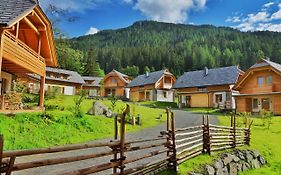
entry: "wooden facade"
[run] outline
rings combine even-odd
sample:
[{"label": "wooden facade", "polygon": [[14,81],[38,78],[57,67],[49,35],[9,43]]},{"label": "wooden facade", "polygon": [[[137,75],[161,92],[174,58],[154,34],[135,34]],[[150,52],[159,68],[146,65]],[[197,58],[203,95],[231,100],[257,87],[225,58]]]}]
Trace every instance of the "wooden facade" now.
[{"label": "wooden facade", "polygon": [[101,95],[101,86],[100,84],[103,78],[99,77],[91,77],[87,76],[89,77],[81,77],[84,79],[85,83],[82,88],[83,88],[83,90],[87,91],[87,94],[88,98],[96,97],[100,97]]},{"label": "wooden facade", "polygon": [[233,94],[239,93],[232,89],[239,78],[244,72],[240,70],[238,66],[231,66],[229,67],[224,67],[209,69],[206,67],[202,70],[193,71],[189,72],[185,72],[183,75],[178,78],[176,84],[175,82],[174,88],[177,94],[179,102],[179,107],[196,107],[217,108],[229,110],[235,109],[235,100]]},{"label": "wooden facade", "polygon": [[203,87],[197,87],[185,88],[177,89],[177,93],[179,97],[179,101],[182,105],[182,107],[207,107],[218,108],[221,102],[225,102],[229,104],[228,108],[232,108],[231,104],[234,104],[232,97],[232,89],[233,85],[216,85],[212,86]]},{"label": "wooden facade", "polygon": [[235,85],[235,89],[241,93],[236,96],[237,106],[237,112],[244,112],[259,113],[261,110],[272,111],[274,114],[279,115],[281,114],[281,69],[279,69],[278,65],[281,67],[279,64],[271,62],[267,60],[262,60],[248,70],[247,71],[244,76],[240,78],[239,82]]},{"label": "wooden facade", "polygon": [[[133,101],[160,101],[173,102],[174,100],[174,94],[172,88],[176,80],[175,76],[166,70],[165,69],[161,75],[157,78],[156,77],[154,82],[150,84],[145,84],[145,83],[130,87],[130,100]],[[142,75],[142,79],[145,79],[145,77],[149,78],[149,76],[153,76],[153,72],[148,74]]]},{"label": "wooden facade", "polygon": [[129,90],[125,87],[131,82],[131,78],[130,77],[119,72],[115,70],[112,71],[106,75],[102,81],[101,92],[101,96],[103,97],[107,97],[112,96],[128,98]]},{"label": "wooden facade", "polygon": [[0,60],[1,82],[1,98],[1,104],[2,109],[7,107],[4,106],[8,101],[3,101],[5,94],[12,90],[10,87],[11,79],[6,77],[13,77],[12,79],[15,80],[19,77],[23,77],[28,73],[32,73],[38,75],[40,78],[40,97],[39,106],[43,108],[44,96],[44,90],[46,66],[56,66],[57,62],[53,38],[53,35],[50,21],[48,19],[41,9],[38,4],[34,0],[34,6],[28,10],[24,11],[22,14],[13,17],[13,19],[6,24],[2,24],[0,28]]}]

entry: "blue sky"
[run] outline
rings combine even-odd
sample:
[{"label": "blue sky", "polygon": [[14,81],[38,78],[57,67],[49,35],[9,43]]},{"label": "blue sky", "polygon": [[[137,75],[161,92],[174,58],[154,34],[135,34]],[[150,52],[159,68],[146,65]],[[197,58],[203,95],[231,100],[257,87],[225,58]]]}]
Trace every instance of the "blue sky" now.
[{"label": "blue sky", "polygon": [[44,11],[49,4],[53,4],[62,9],[67,11],[69,16],[75,16],[79,18],[74,22],[67,22],[65,19],[60,21],[59,26],[69,37],[73,37],[88,34],[93,34],[101,30],[108,29],[114,29],[126,27],[139,20],[152,20],[164,22],[191,24],[197,25],[204,24],[210,24],[218,26],[228,26],[236,28],[242,31],[269,30],[281,32],[281,2],[278,0],[197,0],[43,0],[39,0]]}]

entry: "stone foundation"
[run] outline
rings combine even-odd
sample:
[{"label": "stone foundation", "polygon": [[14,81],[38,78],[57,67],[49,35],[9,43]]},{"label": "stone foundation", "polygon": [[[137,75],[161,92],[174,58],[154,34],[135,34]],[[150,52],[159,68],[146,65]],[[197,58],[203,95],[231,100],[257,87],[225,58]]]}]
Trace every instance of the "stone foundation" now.
[{"label": "stone foundation", "polygon": [[225,153],[220,156],[220,158],[210,165],[205,165],[202,171],[197,173],[190,173],[190,175],[236,175],[241,171],[245,171],[249,169],[257,169],[259,168],[266,163],[266,161],[258,151],[250,150],[236,150],[230,153]]}]

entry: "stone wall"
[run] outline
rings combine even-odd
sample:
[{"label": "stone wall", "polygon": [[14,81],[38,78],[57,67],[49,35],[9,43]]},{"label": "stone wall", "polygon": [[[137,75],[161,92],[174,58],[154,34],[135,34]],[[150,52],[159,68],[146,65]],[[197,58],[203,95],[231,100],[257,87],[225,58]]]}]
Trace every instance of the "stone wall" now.
[{"label": "stone wall", "polygon": [[252,150],[236,150],[230,153],[225,153],[221,155],[219,159],[214,162],[214,163],[209,165],[205,165],[201,172],[197,173],[190,173],[190,175],[236,175],[241,171],[245,171],[249,169],[255,169],[259,168],[266,163],[266,161],[258,151]]}]

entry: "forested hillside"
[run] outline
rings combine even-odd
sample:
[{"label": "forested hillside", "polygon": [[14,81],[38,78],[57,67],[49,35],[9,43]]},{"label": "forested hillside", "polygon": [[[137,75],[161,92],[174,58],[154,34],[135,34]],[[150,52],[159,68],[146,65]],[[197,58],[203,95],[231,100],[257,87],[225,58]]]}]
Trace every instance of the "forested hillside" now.
[{"label": "forested hillside", "polygon": [[[256,62],[257,59],[264,57],[269,57],[274,61],[281,63],[281,33],[271,32],[241,32],[232,28],[222,27],[216,27],[208,25],[195,26],[193,25],[171,24],[151,21],[139,21],[126,28],[115,30],[109,30],[101,31],[94,35],[84,36],[67,40],[65,39],[57,39],[59,60],[61,67],[77,70],[81,72],[87,74],[93,63],[97,61],[102,69],[106,72],[116,69],[134,75],[148,71],[159,70],[166,67],[176,75],[179,75],[186,71],[201,69],[206,66],[210,68],[214,67],[234,65],[239,65],[244,70]],[[78,58],[70,63],[67,63],[70,59],[63,55],[65,47],[76,50],[76,55]],[[78,64],[80,58],[84,64]]]}]

